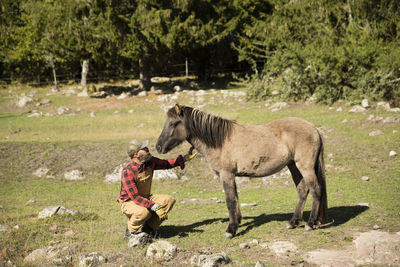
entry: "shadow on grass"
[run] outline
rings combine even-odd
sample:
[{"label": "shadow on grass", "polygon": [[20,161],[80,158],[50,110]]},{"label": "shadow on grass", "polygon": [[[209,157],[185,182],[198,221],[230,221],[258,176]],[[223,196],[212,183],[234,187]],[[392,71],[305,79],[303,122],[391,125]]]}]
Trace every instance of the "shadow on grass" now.
[{"label": "shadow on grass", "polygon": [[[199,232],[204,232],[204,230],[196,228],[206,225],[208,225],[219,222],[226,223],[230,220],[227,218],[214,218],[201,221],[189,225],[177,226],[172,225],[166,226],[162,226],[161,232],[163,237],[166,238],[174,237],[175,236],[184,237],[188,236],[188,233]],[[244,235],[252,229],[268,223],[274,221],[289,221],[294,213],[278,213],[274,214],[262,214],[258,216],[246,216],[242,218],[245,220],[251,220],[239,226],[239,231],[236,236]],[[329,208],[328,211],[329,217],[335,221],[326,228],[330,227],[339,226],[349,221],[369,209],[367,206],[342,206]],[[308,219],[310,212],[306,210],[303,217],[306,219]]]}]

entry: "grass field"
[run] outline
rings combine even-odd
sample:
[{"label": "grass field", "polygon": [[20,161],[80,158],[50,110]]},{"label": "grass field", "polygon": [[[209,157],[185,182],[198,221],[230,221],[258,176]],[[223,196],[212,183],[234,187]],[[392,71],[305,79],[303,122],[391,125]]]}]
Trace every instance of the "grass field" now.
[{"label": "grass field", "polygon": [[[343,102],[330,107],[316,104],[290,103],[289,107],[273,112],[262,102],[247,102],[244,97],[236,97],[226,92],[245,91],[239,86],[224,90],[207,90],[200,96],[197,91],[181,92],[176,102],[192,106],[203,105],[201,110],[246,124],[259,124],[290,116],[303,118],[322,128],[325,136],[325,161],[327,168],[327,183],[329,216],[336,221],[331,227],[308,232],[301,228],[286,230],[285,225],[291,217],[297,201],[297,194],[292,182],[279,180],[269,186],[264,185],[260,177],[239,185],[239,199],[241,203],[257,202],[256,206],[242,208],[243,219],[236,237],[229,241],[223,238],[228,216],[226,204],[216,202],[215,197],[224,201],[224,194],[220,183],[207,168],[202,156],[197,157],[179,174],[187,176],[190,180],[157,181],[153,183],[153,193],[171,194],[178,201],[160,230],[161,237],[181,248],[178,256],[170,262],[150,262],[144,258],[145,249],[128,248],[123,236],[126,222],[117,202],[120,184],[104,184],[104,177],[120,164],[126,162],[125,145],[131,138],[148,139],[153,155],[166,158],[185,153],[190,145],[185,144],[166,155],[158,155],[153,146],[163,126],[165,115],[161,107],[165,102],[152,92],[146,97],[130,97],[119,101],[116,96],[103,99],[65,96],[60,93],[48,95],[50,88],[12,87],[0,90],[0,225],[7,226],[8,230],[0,232],[0,264],[9,260],[18,267],[26,264],[22,260],[33,250],[61,242],[73,250],[72,262],[60,264],[77,266],[80,255],[95,251],[107,256],[110,266],[187,266],[193,254],[225,251],[233,261],[232,266],[253,266],[258,260],[270,266],[285,265],[302,265],[305,252],[319,248],[341,248],[347,246],[357,233],[371,230],[376,225],[388,232],[400,232],[400,156],[389,157],[389,151],[394,150],[400,153],[400,123],[369,122],[368,115],[400,118],[400,114],[373,108],[363,113],[349,113],[350,106]],[[258,245],[244,250],[239,244],[256,239],[261,243],[285,240],[295,243],[299,250],[284,257],[277,257],[268,249]],[[80,216],[57,216],[46,219],[37,219],[38,213],[45,208],[54,205],[61,205],[82,212]],[[51,105],[35,106],[36,101],[23,108],[16,108],[16,96],[37,90],[34,99],[51,99]],[[66,181],[62,173],[73,169],[82,170],[87,179],[80,181]],[[52,178],[35,178],[32,173],[40,167],[47,167]],[[67,106],[73,114],[54,115],[60,106]],[[305,208],[304,219],[308,218],[311,200],[310,195]],[[29,117],[33,109],[50,116]],[[380,129],[384,134],[370,137],[369,132]],[[362,176],[369,176],[369,181],[362,181]],[[335,110],[340,106],[344,109],[340,112]],[[96,117],[89,116],[92,111]]]}]

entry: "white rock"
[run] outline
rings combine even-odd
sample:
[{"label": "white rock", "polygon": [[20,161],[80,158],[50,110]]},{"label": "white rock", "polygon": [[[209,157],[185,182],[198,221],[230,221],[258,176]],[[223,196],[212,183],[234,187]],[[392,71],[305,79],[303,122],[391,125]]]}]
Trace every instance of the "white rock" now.
[{"label": "white rock", "polygon": [[122,165],[117,166],[111,174],[107,174],[105,178],[104,182],[109,184],[118,183],[121,181],[121,177],[124,164],[120,164]]},{"label": "white rock", "polygon": [[8,230],[9,228],[9,227],[4,225],[0,225],[0,232],[3,232]]},{"label": "white rock", "polygon": [[106,259],[100,254],[96,252],[92,252],[92,253],[87,254],[80,257],[79,266],[80,267],[94,267],[106,262]]},{"label": "white rock", "polygon": [[78,211],[71,209],[66,208],[62,206],[51,206],[44,209],[40,212],[39,211],[38,218],[40,219],[54,216],[56,214],[63,214],[76,215],[80,214]]},{"label": "white rock", "polygon": [[60,115],[67,114],[65,113],[69,112],[70,109],[68,107],[64,106],[60,107],[57,109],[57,114]]},{"label": "white rock", "polygon": [[16,105],[21,108],[25,106],[27,104],[31,102],[33,102],[33,98],[28,96],[23,95],[23,96],[20,97],[17,101]]},{"label": "white rock", "polygon": [[40,177],[45,177],[47,174],[49,170],[50,169],[44,168],[46,167],[42,167],[38,169],[32,174],[37,177],[38,177],[42,178]]},{"label": "white rock", "polygon": [[387,117],[381,122],[386,123],[400,123],[400,118],[391,117]]},{"label": "white rock", "polygon": [[347,123],[348,121],[349,120],[345,119],[341,122],[343,123]]},{"label": "white rock", "polygon": [[220,266],[224,264],[229,264],[230,260],[226,253],[222,252],[210,255],[203,255],[205,254],[200,255],[196,255],[192,257],[191,258],[191,264],[196,266],[207,267],[215,267]]},{"label": "white rock", "polygon": [[392,157],[392,156],[396,156],[398,154],[396,152],[392,150],[392,151],[389,152],[389,156]]},{"label": "white rock", "polygon": [[385,133],[380,130],[376,130],[371,132],[370,131],[369,136],[374,136],[385,135],[383,134]]},{"label": "white rock", "polygon": [[370,103],[368,99],[363,99],[361,103],[361,106],[365,108],[370,108],[371,107]]},{"label": "white rock", "polygon": [[361,113],[366,111],[367,110],[363,107],[359,105],[356,105],[352,107],[349,111],[351,113]]},{"label": "white rock", "polygon": [[120,100],[124,99],[128,97],[128,94],[124,92],[120,94],[117,98],[119,100]]},{"label": "white rock", "polygon": [[368,176],[362,176],[361,180],[362,179],[364,181],[369,181],[370,180]]},{"label": "white rock", "polygon": [[177,246],[173,245],[167,241],[163,240],[162,240],[151,244],[148,248],[146,252],[146,257],[153,259],[160,259],[165,260],[167,261],[172,259],[176,256],[177,252]]},{"label": "white rock", "polygon": [[96,117],[96,115],[94,111],[93,111],[90,113],[90,117]]},{"label": "white rock", "polygon": [[89,95],[86,88],[85,89],[81,91],[81,92],[76,95],[79,97],[88,97]]},{"label": "white rock", "polygon": [[272,96],[275,96],[279,94],[279,91],[277,90],[273,90],[271,93]]},{"label": "white rock", "polygon": [[342,107],[340,107],[335,110],[338,112],[339,112],[343,111]]},{"label": "white rock", "polygon": [[289,105],[285,102],[278,102],[276,103],[271,106],[270,107],[271,110],[273,111],[277,111],[282,109],[283,108],[287,107]]},{"label": "white rock", "polygon": [[167,169],[165,170],[155,170],[153,173],[153,180],[176,180],[180,178],[178,176],[174,169]]},{"label": "white rock", "polygon": [[144,96],[142,97],[148,96],[148,95],[147,91],[142,91],[137,95],[140,96]]},{"label": "white rock", "polygon": [[78,170],[73,170],[69,171],[65,173],[64,174],[64,178],[67,180],[81,180],[85,179],[85,176],[84,176],[82,171]]},{"label": "white rock", "polygon": [[257,206],[257,203],[255,202],[251,203],[241,203],[240,206],[243,207],[248,207]]},{"label": "white rock", "polygon": [[377,105],[378,108],[381,108],[387,111],[391,110],[390,109],[390,104],[387,102],[378,102]]},{"label": "white rock", "polygon": [[142,232],[140,233],[131,235],[128,240],[128,248],[137,247],[143,247],[152,242],[152,238],[149,234]]},{"label": "white rock", "polygon": [[293,242],[285,241],[279,241],[269,244],[268,247],[269,249],[278,256],[283,256],[289,252],[293,252],[297,251],[297,246],[292,243]]}]

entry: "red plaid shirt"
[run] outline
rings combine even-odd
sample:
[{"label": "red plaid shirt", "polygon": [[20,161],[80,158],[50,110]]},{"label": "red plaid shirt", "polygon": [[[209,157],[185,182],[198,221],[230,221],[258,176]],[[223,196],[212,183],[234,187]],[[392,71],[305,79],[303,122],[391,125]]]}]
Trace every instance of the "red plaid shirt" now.
[{"label": "red plaid shirt", "polygon": [[123,168],[121,180],[121,188],[119,198],[124,201],[130,199],[137,204],[146,208],[149,208],[155,204],[154,202],[150,200],[139,195],[136,183],[138,174],[144,171],[149,168],[153,169],[151,170],[170,169],[177,166],[180,166],[182,170],[185,166],[183,158],[180,154],[176,159],[170,160],[164,160],[154,157],[148,162],[144,164],[136,164],[133,160],[129,161],[125,167]]}]

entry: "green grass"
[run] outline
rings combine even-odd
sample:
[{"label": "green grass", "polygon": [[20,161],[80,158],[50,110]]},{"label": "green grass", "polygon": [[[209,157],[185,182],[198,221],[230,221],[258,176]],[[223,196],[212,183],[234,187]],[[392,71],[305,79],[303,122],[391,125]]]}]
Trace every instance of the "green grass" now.
[{"label": "green grass", "polygon": [[[385,231],[394,232],[400,231],[400,157],[389,157],[389,150],[395,150],[399,153],[400,141],[399,124],[375,124],[366,120],[369,114],[396,117],[400,115],[377,110],[369,111],[365,114],[351,114],[346,111],[350,108],[343,105],[345,111],[338,112],[323,105],[292,104],[289,108],[273,113],[261,102],[239,102],[230,97],[221,102],[222,94],[218,92],[204,96],[205,102],[214,101],[203,110],[246,124],[259,124],[289,116],[301,117],[319,126],[323,126],[326,133],[325,144],[325,162],[327,166],[327,181],[329,212],[335,223],[332,227],[304,233],[302,227],[289,231],[284,227],[292,215],[297,199],[295,187],[279,181],[268,187],[263,184],[260,178],[252,179],[249,185],[238,185],[240,203],[256,202],[258,206],[241,208],[243,219],[236,237],[231,240],[224,239],[223,234],[227,226],[228,215],[225,203],[216,203],[214,198],[225,199],[220,183],[207,168],[204,159],[200,156],[188,164],[187,168],[181,173],[189,177],[189,181],[166,181],[153,183],[153,193],[171,194],[178,201],[161,229],[162,238],[185,250],[190,255],[205,251],[216,252],[225,251],[238,264],[253,266],[259,260],[272,265],[289,265],[293,262],[301,262],[305,252],[319,248],[342,248],[348,245],[358,232],[371,230],[376,223]],[[119,263],[124,265],[149,266],[143,259],[144,249],[128,249],[122,237],[126,221],[116,201],[120,185],[104,184],[104,175],[126,160],[123,143],[132,138],[148,139],[152,149],[162,128],[165,117],[156,96],[129,99],[124,101],[113,99],[86,99],[54,95],[50,106],[17,109],[6,91],[1,91],[0,126],[0,224],[9,226],[10,230],[0,233],[0,249],[6,249],[8,259],[18,266],[23,265],[23,258],[35,249],[45,247],[54,241],[77,245],[76,255],[97,251],[108,255],[114,260],[121,252],[123,256]],[[296,244],[300,252],[285,261],[276,258],[268,249],[257,246],[249,250],[240,249],[239,244],[256,238],[261,243],[288,240]],[[40,220],[36,217],[42,209],[54,205],[60,205],[80,211],[82,215],[73,217],[61,216]],[[26,117],[30,108],[44,112],[55,112],[60,105],[66,105],[73,110],[82,109],[74,115],[68,115],[31,118]],[[88,179],[75,182],[65,181],[62,176],[63,170],[77,167],[83,169]],[[34,178],[31,172],[50,162],[49,167],[55,175],[54,179]],[[194,106],[196,102],[195,96],[182,92],[178,103]],[[155,155],[161,157],[173,157],[188,150],[189,145],[185,144],[166,155]],[[184,267],[186,258],[179,258],[170,264]],[[379,129],[385,133],[381,136],[371,137],[367,133]],[[308,218],[311,202],[310,195],[305,208],[304,219]],[[49,88],[37,88],[40,98],[44,98]],[[369,176],[370,182],[361,181],[361,176]],[[357,206],[358,203],[368,203],[369,208]],[[63,234],[70,230],[74,232],[72,237]],[[90,118],[90,111],[96,111],[96,117]],[[31,88],[16,89],[18,94]],[[73,263],[77,265],[78,257],[74,256]],[[16,224],[20,229],[13,229]]]}]

